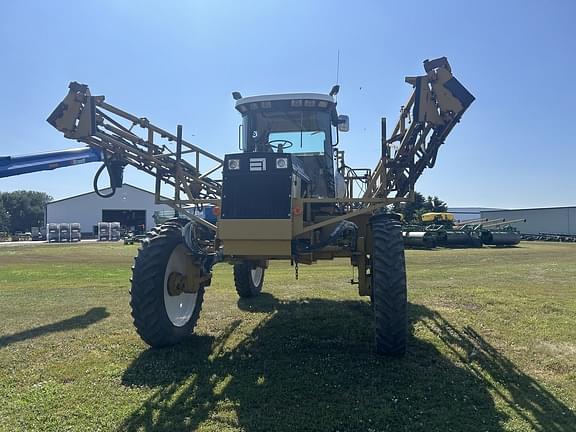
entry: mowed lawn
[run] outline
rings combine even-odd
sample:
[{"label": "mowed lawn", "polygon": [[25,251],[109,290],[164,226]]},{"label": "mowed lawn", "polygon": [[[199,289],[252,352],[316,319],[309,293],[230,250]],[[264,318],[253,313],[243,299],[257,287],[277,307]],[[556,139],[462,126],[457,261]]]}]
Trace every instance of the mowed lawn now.
[{"label": "mowed lawn", "polygon": [[301,431],[576,431],[576,244],[522,243],[520,247],[423,251],[408,251],[410,336],[407,357],[400,359],[379,358],[373,351],[372,311],[369,304],[348,282],[353,272],[346,259],[300,267],[299,281],[287,262],[274,262],[266,274],[265,294],[253,301],[238,301],[233,286],[231,266],[223,263],[216,267],[212,286],[207,291],[196,334],[178,347],[150,351],[133,330],[128,307],[130,268],[137,246],[106,244],[0,247],[0,431],[181,431]]}]

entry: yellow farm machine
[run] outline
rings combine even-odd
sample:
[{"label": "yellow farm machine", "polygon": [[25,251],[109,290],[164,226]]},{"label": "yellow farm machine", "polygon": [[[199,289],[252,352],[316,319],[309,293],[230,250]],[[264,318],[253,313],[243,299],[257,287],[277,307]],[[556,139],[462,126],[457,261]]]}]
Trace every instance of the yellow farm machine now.
[{"label": "yellow farm machine", "polygon": [[[133,115],[106,102],[104,96],[92,96],[87,85],[71,82],[68,93],[47,120],[67,138],[87,144],[79,157],[103,162],[95,178],[94,187],[102,195],[109,195],[122,186],[123,168],[128,165],[156,177],[155,201],[172,206],[176,215],[151,231],[136,256],[131,283],[131,312],[136,330],[143,340],[155,348],[176,344],[192,333],[200,314],[205,289],[212,283],[212,269],[215,264],[225,262],[234,265],[234,281],[238,296],[245,298],[257,296],[263,288],[266,270],[271,260],[290,260],[296,266],[347,256],[359,275],[352,281],[361,296],[369,296],[373,304],[376,352],[388,355],[401,355],[405,352],[407,336],[407,293],[403,238],[399,216],[389,210],[392,204],[411,200],[416,182],[425,169],[434,166],[439,149],[474,98],[453,75],[447,58],[424,61],[424,75],[405,78],[413,89],[390,136],[386,133],[386,119],[382,119],[380,152],[374,169],[354,169],[347,165],[340,144],[340,134],[349,130],[348,116],[338,115],[336,97],[339,87],[335,85],[328,94],[308,93],[282,94],[245,97],[234,91],[235,108],[241,116],[240,152],[228,154],[221,158],[185,140],[180,125],[175,134],[155,126],[146,118]],[[98,178],[105,169],[110,174],[110,192],[105,194],[98,189]],[[215,223],[202,218],[197,210],[209,206],[217,216]],[[75,164],[70,156],[64,164]]]}]

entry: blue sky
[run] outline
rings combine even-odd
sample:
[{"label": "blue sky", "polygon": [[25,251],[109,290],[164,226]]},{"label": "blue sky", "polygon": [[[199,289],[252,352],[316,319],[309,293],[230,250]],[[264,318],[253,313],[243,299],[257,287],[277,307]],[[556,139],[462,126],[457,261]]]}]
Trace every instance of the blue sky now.
[{"label": "blue sky", "polygon": [[[241,118],[233,107],[232,90],[247,95],[296,91],[327,92],[336,81],[336,56],[340,49],[339,113],[351,115],[351,131],[341,139],[350,166],[374,167],[379,153],[379,118],[385,116],[395,124],[399,109],[412,90],[403,77],[423,73],[422,60],[446,55],[456,76],[477,98],[440,151],[436,167],[424,174],[416,188],[424,194],[436,194],[453,206],[475,205],[501,207],[576,205],[576,141],[572,132],[576,91],[572,78],[576,67],[576,1],[447,1],[441,2],[419,1],[195,1],[130,2],[114,1],[28,1],[0,3],[0,154],[12,155],[70,148],[79,144],[65,139],[44,120],[66,93],[69,80],[88,83],[93,93],[106,95],[107,101],[170,130],[183,123],[185,138],[220,156],[237,148],[237,126]],[[44,191],[57,198],[89,191],[96,164],[0,179],[0,190],[32,189]],[[125,181],[151,190],[153,179],[128,168]]]}]

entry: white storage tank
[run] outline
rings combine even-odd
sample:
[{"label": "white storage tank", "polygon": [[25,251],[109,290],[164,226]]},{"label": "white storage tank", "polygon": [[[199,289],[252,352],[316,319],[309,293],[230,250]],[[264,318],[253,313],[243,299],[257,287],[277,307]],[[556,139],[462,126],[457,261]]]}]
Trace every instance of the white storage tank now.
[{"label": "white storage tank", "polygon": [[60,223],[59,226],[59,241],[62,242],[69,242],[70,240],[70,224],[68,223]]},{"label": "white storage tank", "polygon": [[57,223],[49,223],[46,230],[47,236],[47,241],[50,242],[59,242],[59,227]]},{"label": "white storage tank", "polygon": [[106,222],[98,222],[97,227],[98,225],[98,236],[97,240],[100,241],[109,241],[110,237],[110,223]]},{"label": "white storage tank", "polygon": [[70,241],[73,242],[79,242],[81,239],[81,225],[78,223],[71,223],[70,226]]},{"label": "white storage tank", "polygon": [[121,237],[121,226],[120,222],[111,222],[110,225],[110,241],[119,241]]}]

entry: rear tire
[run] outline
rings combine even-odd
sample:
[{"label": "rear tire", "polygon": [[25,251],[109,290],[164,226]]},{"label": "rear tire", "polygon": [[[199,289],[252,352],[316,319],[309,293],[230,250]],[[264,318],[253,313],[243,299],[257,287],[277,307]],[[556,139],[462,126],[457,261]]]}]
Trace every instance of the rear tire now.
[{"label": "rear tire", "polygon": [[168,277],[172,272],[186,273],[189,264],[182,238],[181,228],[174,224],[161,226],[149,240],[147,246],[140,249],[133,268],[130,305],[132,309],[131,313],[136,330],[142,339],[149,345],[153,347],[162,347],[174,345],[180,342],[192,333],[200,314],[203,300],[204,290],[203,286],[195,293],[182,293],[175,296],[169,294],[167,289]]},{"label": "rear tire", "polygon": [[250,298],[259,295],[262,289],[264,278],[265,269],[250,262],[244,262],[234,265],[234,280],[237,293],[242,298]]},{"label": "rear tire", "polygon": [[383,355],[396,356],[405,355],[407,339],[407,292],[404,247],[400,223],[393,215],[383,214],[372,217],[370,221],[373,239],[373,248],[371,257],[372,265],[372,295],[375,318],[375,338],[376,352]]}]

